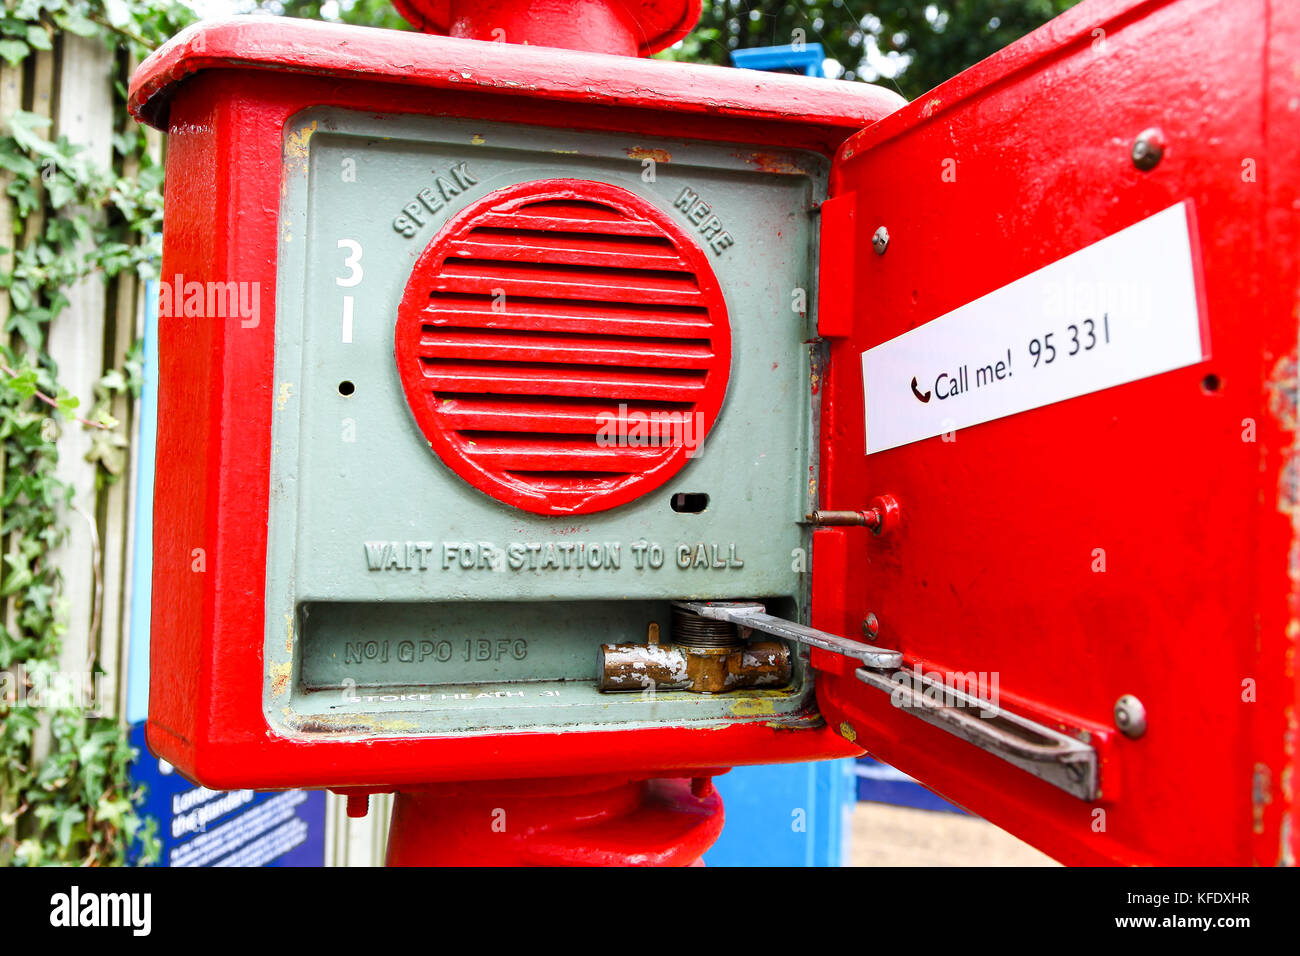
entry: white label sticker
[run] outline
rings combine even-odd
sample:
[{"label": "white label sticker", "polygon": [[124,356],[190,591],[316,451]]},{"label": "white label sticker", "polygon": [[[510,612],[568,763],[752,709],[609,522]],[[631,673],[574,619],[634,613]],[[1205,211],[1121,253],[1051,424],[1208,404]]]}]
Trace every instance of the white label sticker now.
[{"label": "white label sticker", "polygon": [[1210,357],[1202,332],[1187,206],[1181,203],[1156,214],[862,354],[866,415],[866,454],[870,454],[1191,365]]}]

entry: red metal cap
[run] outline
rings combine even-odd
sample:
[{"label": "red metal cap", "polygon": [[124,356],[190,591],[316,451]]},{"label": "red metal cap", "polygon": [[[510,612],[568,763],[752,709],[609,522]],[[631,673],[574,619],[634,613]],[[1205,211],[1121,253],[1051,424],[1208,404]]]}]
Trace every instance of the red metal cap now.
[{"label": "red metal cap", "polygon": [[400,14],[422,32],[465,38],[628,55],[646,56],[672,45],[688,33],[700,17],[701,0],[393,0]]}]

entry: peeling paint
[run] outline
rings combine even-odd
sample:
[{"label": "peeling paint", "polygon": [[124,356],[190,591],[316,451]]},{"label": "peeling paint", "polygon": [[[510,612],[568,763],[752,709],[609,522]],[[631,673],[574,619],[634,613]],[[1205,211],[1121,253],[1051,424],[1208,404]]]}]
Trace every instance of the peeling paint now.
[{"label": "peeling paint", "polygon": [[285,146],[285,153],[286,163],[305,163],[308,153],[308,145],[311,137],[317,128],[317,121],[313,120],[308,124],[287,136]]},{"label": "peeling paint", "polygon": [[633,147],[625,150],[626,154],[632,159],[637,160],[641,160],[650,159],[657,163],[670,163],[672,159],[671,153],[665,149],[637,147]]},{"label": "peeling paint", "polygon": [[1267,806],[1272,803],[1272,776],[1269,767],[1261,762],[1257,762],[1254,767],[1252,791],[1253,830],[1257,835],[1264,833],[1264,817]]},{"label": "peeling paint", "polygon": [[471,142],[472,145],[482,145],[486,142],[484,138],[481,134],[476,134],[472,135]]},{"label": "peeling paint", "polygon": [[842,722],[838,729],[840,735],[851,742],[856,742],[857,736],[856,730],[847,722]]},{"label": "peeling paint", "polygon": [[807,172],[788,155],[763,152],[755,152],[747,154],[735,154],[748,164],[763,172],[786,174],[803,174]]},{"label": "peeling paint", "polygon": [[271,694],[275,697],[280,697],[288,693],[290,680],[292,675],[292,665],[289,661],[281,664],[272,664],[269,669],[271,680]]},{"label": "peeling paint", "polygon": [[293,384],[288,382],[281,383],[276,400],[277,410],[282,411],[284,410],[290,397],[292,396]]},{"label": "peeling paint", "polygon": [[731,707],[731,713],[736,716],[762,716],[771,715],[776,712],[774,704],[772,700],[760,697],[746,697],[737,700]]},{"label": "peeling paint", "polygon": [[328,733],[332,735],[351,734],[371,734],[385,732],[412,732],[420,730],[418,724],[410,720],[400,718],[351,714],[343,715],[301,715],[289,713],[286,708],[286,723],[295,731],[301,733]]},{"label": "peeling paint", "polygon": [[[1270,414],[1280,428],[1294,439],[1297,429],[1297,403],[1298,373],[1296,356],[1292,354],[1283,357],[1275,364],[1266,382]],[[1295,517],[1300,496],[1295,444],[1293,440],[1290,454],[1281,472],[1278,505],[1280,512]]]}]

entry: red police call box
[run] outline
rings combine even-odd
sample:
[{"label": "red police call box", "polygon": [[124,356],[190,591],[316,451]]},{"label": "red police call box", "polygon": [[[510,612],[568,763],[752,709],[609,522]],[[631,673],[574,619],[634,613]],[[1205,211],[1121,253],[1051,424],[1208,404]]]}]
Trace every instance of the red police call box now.
[{"label": "red police call box", "polygon": [[[872,86],[294,21],[238,19],[192,27],[143,64],[131,87],[132,113],[169,133],[163,275],[181,290],[163,319],[150,746],[209,786],[401,790],[445,782],[611,775],[697,777],[727,766],[871,754],[1068,863],[1291,863],[1295,856],[1296,671],[1297,115],[1294,87],[1300,15],[1269,0],[1092,0],[909,105]],[[699,427],[667,448],[601,438],[598,402]],[[214,315],[209,284],[245,297]]]}]

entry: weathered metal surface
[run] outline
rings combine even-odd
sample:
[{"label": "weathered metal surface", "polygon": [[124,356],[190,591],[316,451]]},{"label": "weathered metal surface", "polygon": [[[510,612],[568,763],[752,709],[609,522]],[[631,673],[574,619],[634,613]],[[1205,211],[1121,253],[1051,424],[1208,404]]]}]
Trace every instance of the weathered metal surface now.
[{"label": "weathered metal surface", "polygon": [[[792,505],[803,484],[786,463],[807,459],[810,443],[801,421],[808,390],[802,317],[766,307],[792,285],[810,285],[812,223],[800,211],[826,171],[817,154],[790,152],[785,174],[758,173],[735,146],[638,136],[634,142],[674,157],[652,168],[630,155],[627,137],[480,121],[315,108],[294,114],[285,133],[276,270],[275,403],[271,432],[265,662],[273,680],[266,702],[272,725],[292,734],[420,735],[795,719],[814,705],[805,672],[761,715],[737,715],[733,703],[686,693],[659,695],[652,710],[635,697],[602,695],[593,684],[592,659],[600,643],[638,640],[652,621],[666,625],[670,598],[742,592],[794,598],[801,578],[788,557],[805,540]],[[648,228],[659,252],[686,245],[710,309],[690,306],[672,269],[638,269]],[[675,412],[682,429],[647,435],[633,414],[645,408]],[[690,369],[664,368],[662,342],[677,323]],[[691,514],[673,510],[674,489],[705,493],[709,506]],[[715,220],[751,238],[744,255],[722,244]],[[599,465],[636,456],[642,472],[600,472]],[[713,419],[726,379],[726,401],[746,414]],[[602,266],[552,261],[593,255],[615,259]],[[664,402],[685,386],[697,389],[690,403]],[[662,390],[636,401],[618,385]],[[602,230],[599,250],[587,244],[580,227]],[[664,471],[680,466],[672,487],[654,487]],[[745,316],[744,327],[729,330],[725,311]],[[521,214],[514,201],[550,196]],[[526,224],[538,205],[553,214]],[[281,624],[294,620],[292,643]]]},{"label": "weathered metal surface", "polygon": [[760,641],[744,642],[738,640],[733,646],[705,647],[676,644],[605,644],[599,649],[597,673],[598,688],[603,691],[652,691],[685,690],[693,693],[718,694],[758,687],[783,687],[789,684],[793,671],[789,647],[778,641]]}]

